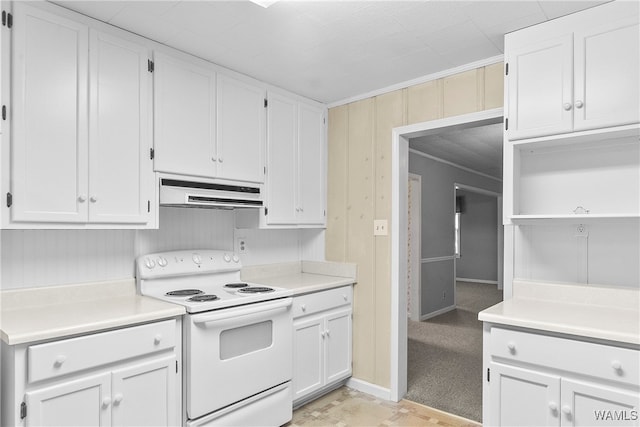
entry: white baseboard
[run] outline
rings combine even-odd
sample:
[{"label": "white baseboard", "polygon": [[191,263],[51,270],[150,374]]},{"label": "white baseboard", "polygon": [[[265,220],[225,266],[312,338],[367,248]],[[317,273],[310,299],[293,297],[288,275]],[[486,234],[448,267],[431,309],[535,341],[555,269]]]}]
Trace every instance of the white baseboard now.
[{"label": "white baseboard", "polygon": [[390,389],[386,388],[352,377],[347,381],[346,386],[356,390],[376,397],[384,400],[391,401],[391,393]]},{"label": "white baseboard", "polygon": [[420,321],[423,321],[445,313],[453,310],[457,307],[455,305],[451,305],[442,309],[437,310],[433,312],[425,314],[420,316]]},{"label": "white baseboard", "polygon": [[456,281],[460,281],[474,283],[478,283],[489,284],[498,285],[498,281],[496,280],[484,280],[478,279],[462,278],[456,277]]}]

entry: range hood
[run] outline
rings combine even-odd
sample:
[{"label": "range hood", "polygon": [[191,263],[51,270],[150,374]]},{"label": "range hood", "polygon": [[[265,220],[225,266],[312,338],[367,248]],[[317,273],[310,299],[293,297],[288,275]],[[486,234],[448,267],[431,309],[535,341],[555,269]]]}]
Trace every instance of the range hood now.
[{"label": "range hood", "polygon": [[160,205],[163,206],[225,209],[254,207],[258,208],[263,206],[262,194],[260,186],[239,186],[233,185],[171,179],[162,178],[160,181]]}]

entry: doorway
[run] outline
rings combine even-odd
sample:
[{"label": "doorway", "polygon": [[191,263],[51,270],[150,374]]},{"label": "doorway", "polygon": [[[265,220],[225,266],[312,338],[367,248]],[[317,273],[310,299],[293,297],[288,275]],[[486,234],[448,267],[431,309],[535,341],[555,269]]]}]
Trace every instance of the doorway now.
[{"label": "doorway", "polygon": [[503,112],[501,108],[396,128],[392,133],[392,219],[391,224],[392,238],[392,254],[391,267],[392,271],[391,314],[391,399],[398,401],[407,393],[407,344],[408,340],[407,331],[408,324],[407,315],[407,299],[408,239],[408,195],[409,139],[440,132],[444,129],[461,129],[470,128],[492,124],[501,123]]}]

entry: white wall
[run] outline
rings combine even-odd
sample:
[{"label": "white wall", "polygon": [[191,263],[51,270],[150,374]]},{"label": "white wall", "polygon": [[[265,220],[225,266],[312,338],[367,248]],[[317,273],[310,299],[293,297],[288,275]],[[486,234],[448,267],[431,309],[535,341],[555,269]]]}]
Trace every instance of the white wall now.
[{"label": "white wall", "polygon": [[9,289],[134,278],[134,258],[143,254],[168,250],[197,249],[207,248],[234,251],[237,236],[247,240],[247,252],[240,255],[243,265],[251,265],[298,261],[302,259],[323,260],[324,252],[324,230],[283,230],[235,229],[234,211],[229,210],[170,208],[160,208],[160,229],[153,230],[2,230],[0,236],[1,250],[0,289]]},{"label": "white wall", "polygon": [[455,272],[453,267],[454,247],[454,220],[455,198],[454,185],[457,183],[498,193],[502,193],[502,182],[480,175],[425,157],[409,152],[409,172],[422,176],[422,237],[421,248],[422,254],[421,283],[422,287],[421,316],[454,306],[454,300]]},{"label": "white wall", "polygon": [[456,259],[456,278],[497,282],[498,278],[497,266],[498,238],[498,214],[497,197],[490,196],[466,191],[458,190],[456,195],[465,197],[465,211],[460,215],[461,243],[461,257]]}]

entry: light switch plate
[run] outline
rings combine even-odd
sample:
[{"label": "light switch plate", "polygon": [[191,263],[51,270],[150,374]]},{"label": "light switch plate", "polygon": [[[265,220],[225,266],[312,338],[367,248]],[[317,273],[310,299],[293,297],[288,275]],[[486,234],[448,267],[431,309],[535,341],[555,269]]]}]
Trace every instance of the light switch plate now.
[{"label": "light switch plate", "polygon": [[374,235],[388,235],[388,220],[384,219],[380,219],[382,220],[374,220]]}]

